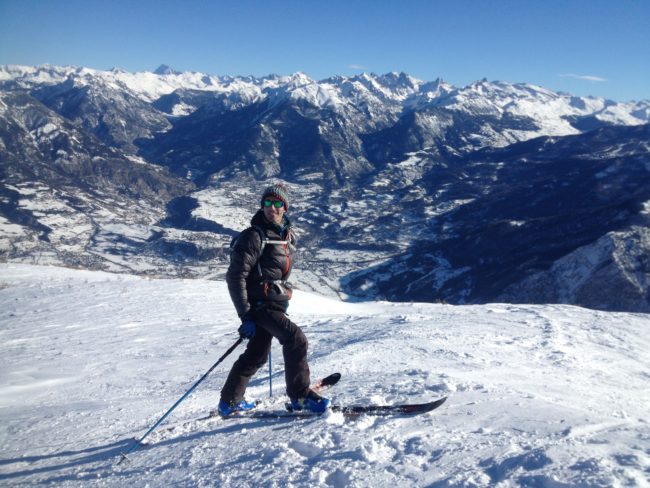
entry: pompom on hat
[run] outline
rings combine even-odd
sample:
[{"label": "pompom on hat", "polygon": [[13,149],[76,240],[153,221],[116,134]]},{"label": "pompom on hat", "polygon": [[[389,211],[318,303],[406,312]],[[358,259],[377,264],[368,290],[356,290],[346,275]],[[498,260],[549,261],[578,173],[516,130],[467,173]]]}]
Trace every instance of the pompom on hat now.
[{"label": "pompom on hat", "polygon": [[287,188],[284,184],[280,183],[276,183],[272,185],[267,187],[264,191],[261,198],[260,205],[263,206],[264,198],[271,196],[283,202],[287,211],[289,207],[289,193]]}]

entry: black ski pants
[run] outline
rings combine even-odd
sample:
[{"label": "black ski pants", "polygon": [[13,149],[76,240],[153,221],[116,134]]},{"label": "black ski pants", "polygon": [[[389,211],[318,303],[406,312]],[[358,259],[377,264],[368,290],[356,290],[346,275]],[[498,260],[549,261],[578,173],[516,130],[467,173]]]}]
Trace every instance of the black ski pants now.
[{"label": "black ski pants", "polygon": [[285,368],[286,391],[290,398],[296,398],[304,396],[308,392],[310,381],[310,372],[306,357],[308,346],[307,338],[300,328],[290,320],[284,312],[263,306],[255,311],[253,318],[256,325],[256,332],[254,337],[248,341],[246,349],[234,363],[221,392],[221,400],[228,402],[238,402],[242,400],[247,386],[252,376],[266,363],[271,346],[272,339],[276,337],[282,346]]}]

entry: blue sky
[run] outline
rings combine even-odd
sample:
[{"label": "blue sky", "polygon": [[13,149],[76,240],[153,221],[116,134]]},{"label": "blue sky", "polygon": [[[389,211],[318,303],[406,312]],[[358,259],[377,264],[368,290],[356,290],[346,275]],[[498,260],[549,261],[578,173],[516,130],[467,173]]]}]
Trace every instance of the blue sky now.
[{"label": "blue sky", "polygon": [[650,99],[650,0],[499,0],[303,1],[243,0],[234,1],[106,0],[0,0],[0,64],[45,64],[85,66],[101,69],[118,67],[131,71],[151,71],[164,62],[179,71],[196,71],[221,75],[246,75],[289,74],[301,70],[315,79],[366,72],[402,71],[424,80],[440,78],[460,87],[480,79],[526,82],[579,95],[597,95],[620,101]]}]

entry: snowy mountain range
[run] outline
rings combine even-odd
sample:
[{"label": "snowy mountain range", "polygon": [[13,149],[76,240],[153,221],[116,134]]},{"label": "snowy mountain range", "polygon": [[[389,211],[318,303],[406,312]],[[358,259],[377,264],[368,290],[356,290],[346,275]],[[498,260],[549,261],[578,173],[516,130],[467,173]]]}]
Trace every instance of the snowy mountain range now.
[{"label": "snowy mountain range", "polygon": [[621,103],[594,97],[577,97],[532,85],[482,80],[465,87],[455,87],[440,79],[427,83],[403,73],[367,74],[316,81],[299,72],[290,76],[234,77],[178,72],[164,65],[151,74],[51,66],[4,66],[0,68],[0,249],[4,260],[73,265],[99,269],[161,275],[216,277],[223,275],[230,238],[247,225],[261,187],[273,179],[287,182],[293,194],[291,215],[300,232],[301,256],[293,280],[305,289],[344,296],[466,303],[493,301],[569,303],[611,310],[650,312],[650,101]]}]

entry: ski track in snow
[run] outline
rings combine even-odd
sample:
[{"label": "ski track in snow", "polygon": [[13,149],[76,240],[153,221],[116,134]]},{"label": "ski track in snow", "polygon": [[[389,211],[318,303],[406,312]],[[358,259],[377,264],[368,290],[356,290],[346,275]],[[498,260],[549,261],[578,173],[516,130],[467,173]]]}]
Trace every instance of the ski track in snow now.
[{"label": "ski track in snow", "polygon": [[[304,328],[310,343],[310,365],[314,379],[339,370],[344,379],[327,393],[338,404],[420,402],[448,395],[448,402],[435,412],[415,417],[363,417],[353,421],[331,412],[321,418],[299,420],[213,419],[196,422],[216,405],[226,373],[242,347],[214,371],[125,464],[115,466],[120,456],[236,341],[237,320],[224,283],[200,280],[152,280],[132,276],[35,266],[2,264],[0,268],[0,339],[2,346],[0,377],[0,486],[283,486],[363,487],[370,486],[650,486],[650,428],[647,422],[650,376],[650,315],[607,313],[560,305],[538,306],[499,304],[479,306],[373,303],[349,304],[297,291],[290,310],[292,318]],[[274,398],[268,398],[268,367],[263,368],[250,384],[247,397],[265,400],[261,408],[282,409],[284,401],[281,347],[274,343]]]}]

